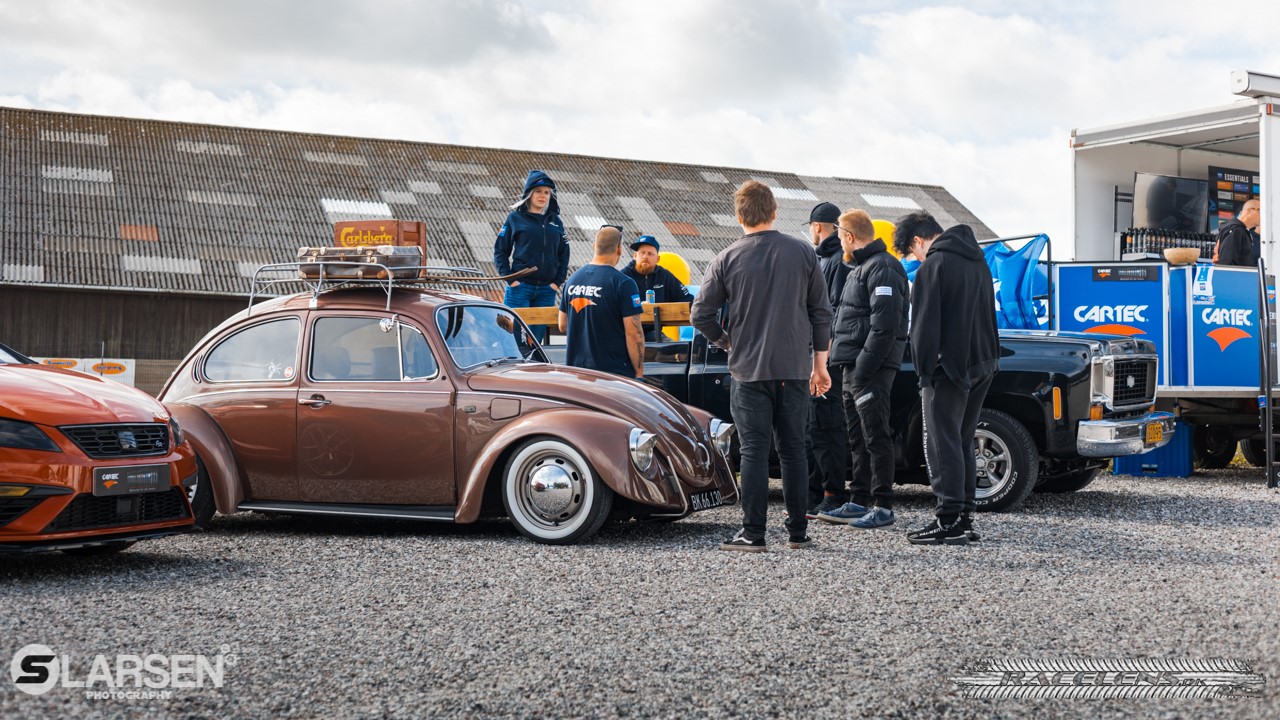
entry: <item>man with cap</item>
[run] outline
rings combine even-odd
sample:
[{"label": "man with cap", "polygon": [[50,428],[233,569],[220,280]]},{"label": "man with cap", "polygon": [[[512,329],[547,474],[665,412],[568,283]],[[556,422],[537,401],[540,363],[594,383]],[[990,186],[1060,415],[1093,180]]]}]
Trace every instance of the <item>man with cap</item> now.
[{"label": "man with cap", "polygon": [[[814,519],[820,514],[841,508],[850,497],[846,486],[850,458],[846,418],[842,400],[842,373],[840,367],[829,367],[832,385],[830,392],[812,398],[806,436],[809,453],[809,518]],[[839,306],[841,294],[851,268],[843,262],[843,253],[836,225],[841,212],[837,205],[822,201],[811,210],[807,231],[819,258],[819,266],[826,282],[833,313]]]},{"label": "man with cap", "polygon": [[[653,236],[643,235],[629,245],[633,253],[633,260],[621,270],[623,274],[635,281],[643,299],[648,291],[653,290],[656,303],[675,302],[692,302],[694,297],[678,279],[668,270],[659,265],[660,251],[660,244]],[[645,326],[645,340],[650,343],[660,340],[659,334],[652,324]]]},{"label": "man with cap", "polygon": [[[556,294],[565,281],[569,260],[569,249],[555,194],[555,182],[542,170],[530,170],[524,184],[521,199],[513,205],[495,241],[493,261],[499,276],[536,266],[537,271],[518,280],[509,282],[502,302],[511,308],[556,306]],[[532,330],[540,342],[544,336],[544,328],[537,326]]]}]

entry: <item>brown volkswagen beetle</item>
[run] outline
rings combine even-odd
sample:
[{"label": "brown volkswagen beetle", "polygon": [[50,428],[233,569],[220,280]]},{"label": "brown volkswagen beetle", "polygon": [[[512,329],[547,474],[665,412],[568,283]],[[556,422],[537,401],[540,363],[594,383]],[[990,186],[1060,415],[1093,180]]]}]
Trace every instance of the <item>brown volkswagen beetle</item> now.
[{"label": "brown volkswagen beetle", "polygon": [[255,304],[216,327],[188,354],[161,392],[160,399],[180,422],[202,462],[192,504],[202,525],[218,510],[396,518],[469,523],[484,515],[507,515],[524,535],[541,543],[568,544],[589,538],[609,519],[673,519],[736,500],[738,490],[727,460],[733,426],[643,383],[600,372],[550,364],[524,322],[505,306],[456,292],[389,285],[308,292]]}]

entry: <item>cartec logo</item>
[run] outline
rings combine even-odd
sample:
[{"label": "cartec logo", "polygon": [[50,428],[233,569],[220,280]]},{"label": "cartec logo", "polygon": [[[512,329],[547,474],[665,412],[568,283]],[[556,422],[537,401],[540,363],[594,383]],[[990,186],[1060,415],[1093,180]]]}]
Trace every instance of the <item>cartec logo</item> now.
[{"label": "cartec logo", "polygon": [[108,363],[97,363],[92,366],[92,371],[96,373],[107,375],[119,374],[125,372],[126,368],[122,365],[117,363],[106,362]]},{"label": "cartec logo", "polygon": [[1225,351],[1230,345],[1239,340],[1253,336],[1241,327],[1252,327],[1251,317],[1253,310],[1233,308],[1206,308],[1202,310],[1201,319],[1206,325],[1215,325],[1219,326],[1206,334],[1219,345],[1220,350]]},{"label": "cartec logo", "polygon": [[77,366],[77,361],[73,359],[57,358],[48,358],[43,361],[43,364],[51,366],[67,368]]},{"label": "cartec logo", "polygon": [[1146,334],[1145,330],[1125,323],[1148,323],[1147,315],[1149,305],[1100,305],[1088,306],[1082,305],[1075,308],[1072,316],[1079,322],[1095,322],[1100,324],[1086,329],[1085,332],[1126,335]]}]

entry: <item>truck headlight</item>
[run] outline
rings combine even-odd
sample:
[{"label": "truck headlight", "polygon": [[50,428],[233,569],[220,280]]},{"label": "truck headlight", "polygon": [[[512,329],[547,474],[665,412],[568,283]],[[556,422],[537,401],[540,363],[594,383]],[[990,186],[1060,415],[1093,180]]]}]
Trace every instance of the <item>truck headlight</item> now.
[{"label": "truck headlight", "polygon": [[648,471],[653,462],[653,450],[657,440],[656,435],[634,427],[629,434],[629,450],[633,464],[642,472]]},{"label": "truck headlight", "polygon": [[732,437],[735,430],[733,423],[726,423],[717,418],[713,418],[710,422],[709,429],[715,447],[723,456],[728,457],[730,453]]}]

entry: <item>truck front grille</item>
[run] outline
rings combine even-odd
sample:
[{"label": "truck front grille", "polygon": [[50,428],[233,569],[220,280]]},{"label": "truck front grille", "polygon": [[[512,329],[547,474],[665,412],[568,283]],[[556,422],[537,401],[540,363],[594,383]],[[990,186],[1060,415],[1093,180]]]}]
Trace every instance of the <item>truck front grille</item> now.
[{"label": "truck front grille", "polygon": [[1116,359],[1114,367],[1114,379],[1112,405],[1119,407],[1151,403],[1154,399],[1154,385],[1152,381],[1156,368],[1154,360],[1144,359]]}]

